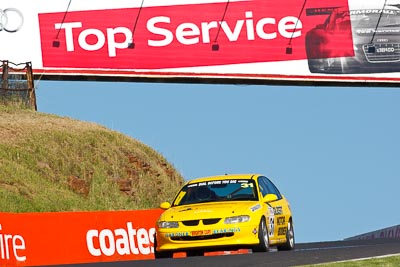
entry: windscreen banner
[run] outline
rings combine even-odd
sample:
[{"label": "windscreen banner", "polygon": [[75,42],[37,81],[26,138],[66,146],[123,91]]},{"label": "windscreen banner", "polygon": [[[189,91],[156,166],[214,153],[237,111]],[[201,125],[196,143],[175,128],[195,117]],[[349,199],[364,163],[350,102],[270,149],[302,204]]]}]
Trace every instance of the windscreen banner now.
[{"label": "windscreen banner", "polygon": [[263,0],[87,0],[2,0],[0,4],[0,60],[7,60],[14,63],[32,62],[34,72],[50,79],[62,76],[67,79],[78,76],[93,79],[97,77],[124,78],[178,78],[198,78],[243,81],[247,83],[263,81],[306,81],[375,82],[392,83],[400,80],[400,0],[289,0],[285,1]]},{"label": "windscreen banner", "polygon": [[39,266],[98,262],[107,262],[154,259],[154,244],[155,224],[162,211],[160,208],[151,210],[123,211],[85,212],[24,213],[0,213],[0,266]]}]

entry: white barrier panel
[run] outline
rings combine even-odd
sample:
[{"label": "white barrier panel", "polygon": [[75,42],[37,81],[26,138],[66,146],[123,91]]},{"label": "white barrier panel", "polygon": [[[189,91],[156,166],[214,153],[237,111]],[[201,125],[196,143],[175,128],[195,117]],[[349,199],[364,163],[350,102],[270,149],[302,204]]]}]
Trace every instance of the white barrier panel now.
[{"label": "white barrier panel", "polygon": [[348,238],[345,240],[361,240],[368,239],[387,238],[400,238],[400,225],[396,225],[398,226],[394,226],[375,231],[363,234]]}]

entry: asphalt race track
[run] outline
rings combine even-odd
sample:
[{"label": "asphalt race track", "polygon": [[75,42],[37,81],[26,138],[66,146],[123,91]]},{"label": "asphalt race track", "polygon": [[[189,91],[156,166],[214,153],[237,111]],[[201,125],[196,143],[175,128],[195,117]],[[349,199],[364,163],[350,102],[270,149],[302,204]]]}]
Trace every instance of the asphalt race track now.
[{"label": "asphalt race track", "polygon": [[282,252],[273,251],[266,253],[256,253],[236,255],[213,256],[184,258],[149,260],[99,263],[68,265],[57,265],[71,267],[75,266],[94,267],[153,267],[201,267],[220,267],[224,266],[237,267],[291,266],[295,266],[347,260],[365,258],[385,255],[400,254],[400,239],[375,239],[373,240],[342,241],[330,242],[312,243],[296,244],[296,248],[294,251]]}]

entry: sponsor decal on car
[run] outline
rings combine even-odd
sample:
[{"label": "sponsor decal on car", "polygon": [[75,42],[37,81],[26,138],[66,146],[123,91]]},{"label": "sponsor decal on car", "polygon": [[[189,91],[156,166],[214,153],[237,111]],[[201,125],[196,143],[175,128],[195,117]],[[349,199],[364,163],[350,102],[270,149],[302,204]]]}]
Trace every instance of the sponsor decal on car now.
[{"label": "sponsor decal on car", "polygon": [[229,233],[241,232],[240,231],[242,230],[238,227],[236,228],[229,228],[221,229],[213,230],[213,234]]},{"label": "sponsor decal on car", "polygon": [[278,228],[278,235],[286,235],[287,229],[286,227],[282,227]]},{"label": "sponsor decal on car", "polygon": [[183,237],[191,235],[188,233],[190,232],[179,232],[175,233],[167,233],[166,232],[165,237],[169,238],[170,237]]},{"label": "sponsor decal on car", "polygon": [[261,205],[260,204],[256,204],[256,205],[251,207],[250,210],[253,212],[257,211],[257,210],[261,209]]},{"label": "sponsor decal on car", "polygon": [[269,231],[269,237],[273,237],[274,236],[275,218],[274,208],[272,207],[268,207],[269,213],[268,221],[269,223],[268,227]]},{"label": "sponsor decal on car", "polygon": [[274,209],[274,213],[275,215],[279,215],[283,214],[282,206],[278,206],[273,208]]},{"label": "sponsor decal on car", "polygon": [[280,216],[282,217],[277,217],[277,224],[278,226],[285,225],[286,224],[286,220],[284,216]]},{"label": "sponsor decal on car", "polygon": [[191,236],[198,236],[211,235],[213,234],[211,230],[200,230],[196,231],[192,231],[191,233]]}]

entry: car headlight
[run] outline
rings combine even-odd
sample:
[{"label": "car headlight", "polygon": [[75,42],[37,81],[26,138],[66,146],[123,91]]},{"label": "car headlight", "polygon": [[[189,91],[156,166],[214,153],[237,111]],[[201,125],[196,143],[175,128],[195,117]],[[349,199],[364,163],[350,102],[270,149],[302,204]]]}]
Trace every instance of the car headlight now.
[{"label": "car headlight", "polygon": [[226,217],[224,223],[226,224],[230,224],[241,223],[246,222],[250,220],[250,216],[246,215],[241,215],[243,216]]},{"label": "car headlight", "polygon": [[172,221],[159,221],[158,223],[158,227],[161,228],[178,228],[179,226],[178,222]]}]

